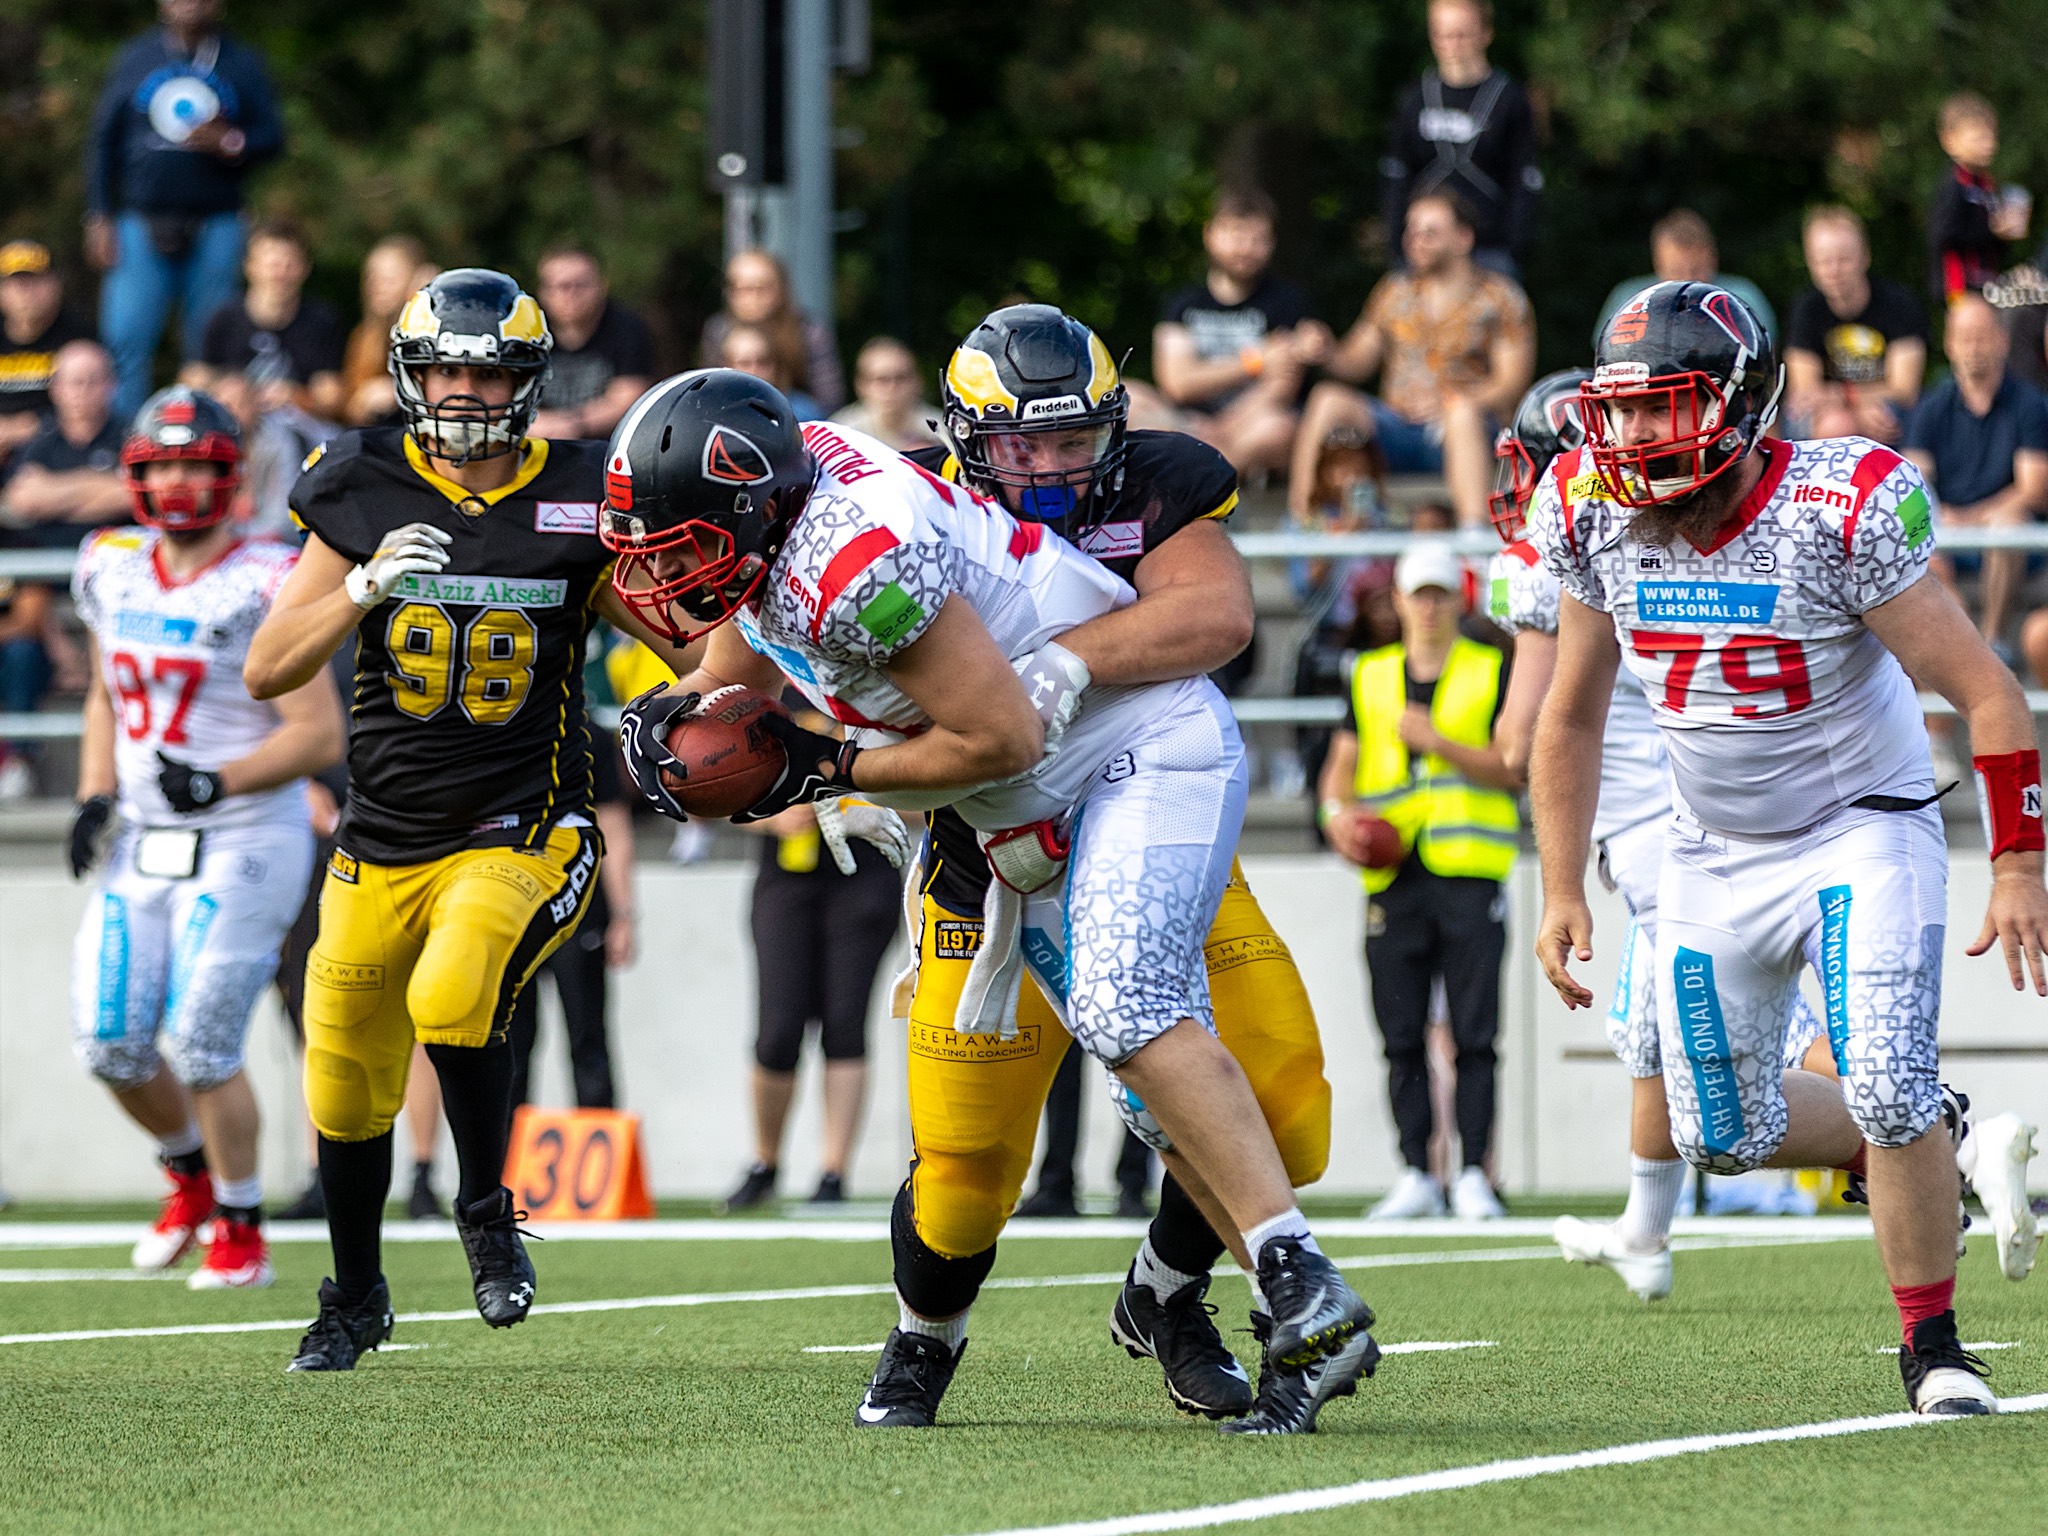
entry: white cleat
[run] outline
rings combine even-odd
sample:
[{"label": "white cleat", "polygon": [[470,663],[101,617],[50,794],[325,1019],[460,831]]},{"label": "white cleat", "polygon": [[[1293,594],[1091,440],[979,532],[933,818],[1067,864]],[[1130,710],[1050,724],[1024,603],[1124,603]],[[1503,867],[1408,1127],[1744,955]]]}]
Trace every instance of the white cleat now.
[{"label": "white cleat", "polygon": [[1450,1195],[1450,1207],[1452,1214],[1461,1219],[1484,1220],[1504,1219],[1507,1213],[1482,1168],[1467,1166],[1461,1173],[1453,1185]]},{"label": "white cleat", "polygon": [[1392,1190],[1365,1213],[1368,1220],[1387,1220],[1437,1217],[1446,1214],[1443,1189],[1432,1176],[1421,1170],[1407,1167]]},{"label": "white cleat", "polygon": [[1999,1267],[2007,1279],[2016,1282],[2028,1276],[2043,1237],[2027,1193],[2028,1166],[2035,1153],[2036,1128],[2017,1114],[2008,1112],[1974,1123],[1971,1139],[1977,1143],[1972,1185],[1991,1222]]},{"label": "white cleat", "polygon": [[1672,1290],[1672,1260],[1668,1245],[1646,1254],[1626,1249],[1613,1223],[1597,1223],[1571,1216],[1562,1216],[1554,1223],[1553,1236],[1569,1262],[1605,1267],[1615,1272],[1632,1294],[1647,1302],[1665,1298]]}]

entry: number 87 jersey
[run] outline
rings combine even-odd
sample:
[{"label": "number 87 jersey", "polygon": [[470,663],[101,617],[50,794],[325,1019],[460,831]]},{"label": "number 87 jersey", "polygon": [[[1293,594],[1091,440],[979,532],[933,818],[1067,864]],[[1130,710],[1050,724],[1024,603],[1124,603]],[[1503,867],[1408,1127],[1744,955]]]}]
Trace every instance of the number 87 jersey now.
[{"label": "number 87 jersey", "polygon": [[1704,827],[1733,836],[1768,837],[1797,832],[1870,795],[1920,799],[1933,791],[1924,723],[1910,678],[1861,617],[1925,576],[1934,545],[1930,499],[1917,469],[1893,451],[1862,437],[1795,443],[1765,440],[1760,481],[1704,548],[1682,536],[1663,546],[1630,537],[1633,510],[1611,500],[1583,449],[1559,457],[1534,496],[1529,537],[1571,597],[1612,617],[1624,665],[1641,681],[1665,737],[1679,794]]}]

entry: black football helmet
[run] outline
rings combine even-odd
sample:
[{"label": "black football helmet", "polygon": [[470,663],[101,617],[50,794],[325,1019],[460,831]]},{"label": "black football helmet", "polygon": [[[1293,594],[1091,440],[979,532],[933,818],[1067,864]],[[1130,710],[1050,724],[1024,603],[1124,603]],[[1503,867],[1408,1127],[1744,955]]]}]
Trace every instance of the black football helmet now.
[{"label": "black football helmet", "polygon": [[941,381],[941,428],[967,485],[1003,501],[1020,515],[1053,525],[1070,539],[1108,518],[1122,491],[1129,397],[1106,346],[1086,325],[1048,304],[1018,304],[996,310],[979,323],[953,353]]},{"label": "black football helmet", "polygon": [[[179,384],[152,395],[139,410],[120,454],[134,517],[145,526],[179,532],[207,529],[227,518],[241,481],[242,450],[239,423],[226,406],[208,394]],[[142,465],[165,461],[207,461],[218,467],[211,489],[203,493],[189,488],[145,488]]]},{"label": "black football helmet", "polygon": [[[735,369],[715,368],[680,373],[655,385],[632,406],[614,431],[607,451],[601,539],[616,554],[613,590],[652,627],[679,646],[717,627],[756,593],[811,492],[818,471],[790,404],[772,385]],[[690,622],[677,622],[678,607]]]},{"label": "black football helmet", "polygon": [[[1708,283],[1662,282],[1643,290],[1622,306],[1603,329],[1597,343],[1594,376],[1580,391],[1587,446],[1595,468],[1618,503],[1640,508],[1684,500],[1750,453],[1775,419],[1784,381],[1770,338],[1747,306],[1727,291]],[[1643,443],[1623,445],[1620,406],[1638,403],[1664,415],[1663,435]]]},{"label": "black football helmet", "polygon": [[[552,337],[540,305],[507,275],[486,269],[462,268],[441,273],[409,299],[391,330],[388,366],[410,435],[424,455],[457,464],[514,452],[532,424],[549,372]],[[511,401],[492,406],[475,395],[457,394],[429,403],[414,370],[438,363],[505,368],[516,376]]]},{"label": "black football helmet", "polygon": [[1506,544],[1522,538],[1528,506],[1543,472],[1557,455],[1580,446],[1585,438],[1579,396],[1581,385],[1592,377],[1586,369],[1573,368],[1553,373],[1533,383],[1520,401],[1513,421],[1496,439],[1495,489],[1489,497],[1489,519]]}]

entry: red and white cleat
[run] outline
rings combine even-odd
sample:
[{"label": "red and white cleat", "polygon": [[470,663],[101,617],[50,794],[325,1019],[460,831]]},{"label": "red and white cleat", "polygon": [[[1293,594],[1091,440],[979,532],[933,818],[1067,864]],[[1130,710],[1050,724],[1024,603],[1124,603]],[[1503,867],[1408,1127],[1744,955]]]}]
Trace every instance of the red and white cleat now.
[{"label": "red and white cleat", "polygon": [[188,1287],[194,1290],[267,1287],[275,1280],[266,1242],[259,1227],[236,1222],[223,1217],[214,1222],[204,1261],[188,1280]]},{"label": "red and white cleat", "polygon": [[166,1169],[173,1186],[152,1229],[133,1246],[130,1263],[139,1270],[164,1270],[172,1267],[198,1243],[201,1226],[216,1208],[211,1176],[205,1172],[189,1175]]}]

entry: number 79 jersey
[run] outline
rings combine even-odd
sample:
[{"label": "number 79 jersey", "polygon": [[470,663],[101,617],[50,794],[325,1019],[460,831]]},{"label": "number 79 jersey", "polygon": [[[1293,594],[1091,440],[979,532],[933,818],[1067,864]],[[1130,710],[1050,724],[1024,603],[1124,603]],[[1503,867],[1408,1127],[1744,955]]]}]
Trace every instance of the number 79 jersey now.
[{"label": "number 79 jersey", "polygon": [[84,543],[71,582],[79,616],[96,638],[102,677],[115,715],[115,760],[122,816],[131,823],[155,827],[213,827],[279,821],[303,823],[306,813],[302,783],[225,799],[198,813],[180,814],[167,805],[159,787],[158,751],[199,768],[216,769],[253,751],[280,723],[274,706],[250,698],[241,677],[249,641],[297,556],[283,545],[255,542],[236,543],[211,564],[183,581],[171,578],[156,555],[161,533],[126,528],[99,532]]},{"label": "number 79 jersey", "polygon": [[1583,450],[1559,456],[1534,498],[1529,536],[1567,593],[1612,618],[1624,664],[1643,685],[1667,744],[1678,792],[1700,822],[1716,833],[1773,838],[1802,830],[1867,795],[1920,798],[1933,790],[1923,718],[1906,671],[1864,623],[1863,616],[1925,576],[1934,544],[1929,496],[1917,470],[1894,451],[1863,438],[1811,442],[1765,441],[1762,478],[1708,546],[1648,544],[1628,537],[1633,511],[1608,499]]}]

